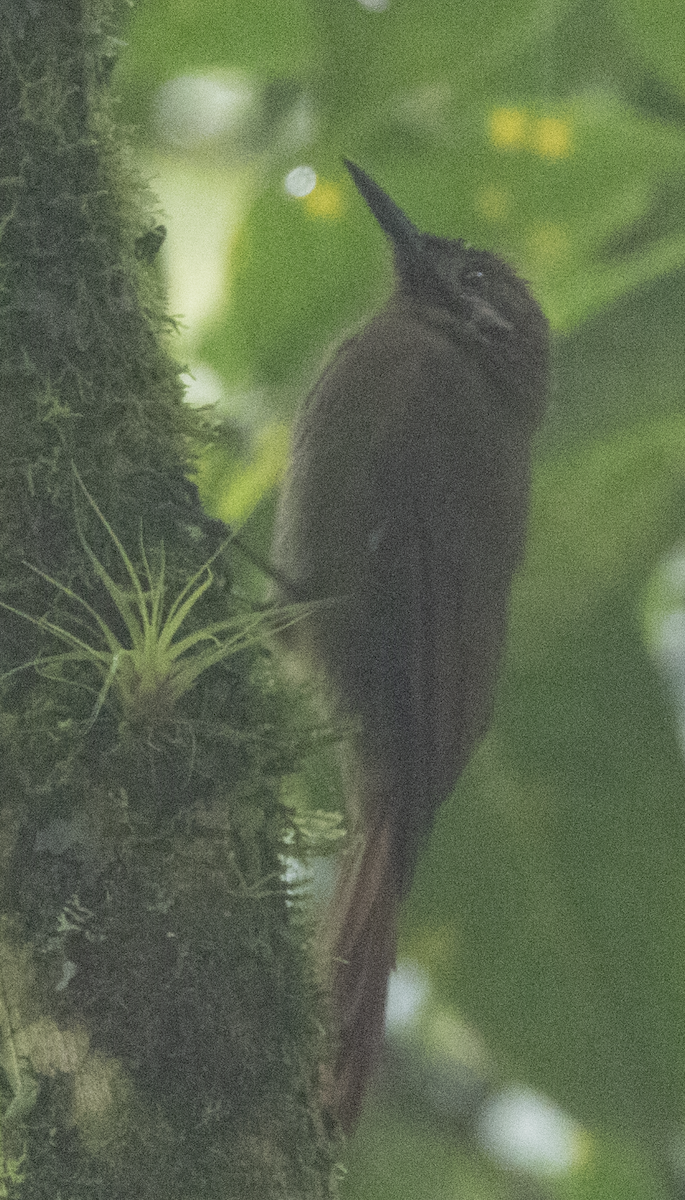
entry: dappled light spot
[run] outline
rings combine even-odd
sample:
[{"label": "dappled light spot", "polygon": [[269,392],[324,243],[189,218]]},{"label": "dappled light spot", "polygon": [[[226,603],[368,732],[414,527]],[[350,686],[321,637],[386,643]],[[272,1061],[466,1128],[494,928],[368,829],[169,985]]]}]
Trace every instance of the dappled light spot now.
[{"label": "dappled light spot", "polygon": [[676,711],[678,735],[682,751],[685,755],[685,555],[682,545],[678,544],[672,552],[659,561],[645,588],[642,605],[642,617],[645,642],[667,682]]},{"label": "dappled light spot", "polygon": [[209,364],[203,363],[193,367],[192,371],[182,372],[180,377],[186,388],[183,401],[194,407],[200,408],[221,402],[225,396],[225,389],[220,375]]},{"label": "dappled light spot", "polygon": [[570,121],[555,117],[537,117],[524,109],[514,108],[496,108],[488,115],[488,137],[493,146],[498,149],[526,149],[542,157],[558,159],[566,157],[571,153],[572,145]]},{"label": "dappled light spot", "polygon": [[416,1017],[429,995],[430,987],[428,976],[417,964],[409,961],[401,961],[395,971],[390,975],[386,1011],[386,1025],[392,1027],[403,1026],[412,1022]]},{"label": "dappled light spot", "polygon": [[313,217],[334,219],[339,217],[343,210],[342,188],[334,184],[319,182],[315,188],[306,196],[305,203],[308,213]]},{"label": "dappled light spot", "polygon": [[489,187],[480,190],[476,193],[474,204],[477,211],[487,219],[492,221],[504,219],[509,211],[509,195],[503,190],[496,187]]},{"label": "dappled light spot", "polygon": [[226,82],[199,76],[179,76],[162,85],[157,92],[154,103],[155,123],[163,139],[173,145],[186,148],[211,140],[228,133],[237,133],[254,101],[254,90],[241,80]]},{"label": "dappled light spot", "polygon": [[316,218],[338,218],[343,210],[342,190],[338,185],[319,180],[313,168],[307,165],[300,165],[289,172],[284,181],[284,187],[287,194],[297,199],[303,199],[309,215]]},{"label": "dappled light spot", "polygon": [[528,238],[528,249],[530,257],[539,267],[543,268],[556,265],[570,253],[570,237],[566,228],[560,224],[549,222],[537,226],[533,229]]},{"label": "dappled light spot", "polygon": [[[213,500],[214,515],[227,524],[239,525],[243,523],[268,491],[279,483],[285,470],[290,439],[290,431],[284,423],[273,421],[262,429],[254,444],[250,460],[234,468],[221,493]],[[197,476],[201,492],[204,484],[205,461],[210,466],[210,460],[201,459]]]},{"label": "dappled light spot", "polygon": [[543,118],[534,122],[531,131],[531,145],[542,157],[557,158],[567,157],[571,150],[571,132],[569,122],[556,118]]},{"label": "dappled light spot", "polygon": [[504,1088],[492,1095],[483,1107],[478,1124],[478,1139],[489,1154],[506,1167],[530,1170],[545,1174],[557,1174],[579,1166],[587,1160],[590,1144],[589,1136],[575,1120],[545,1097],[527,1088],[512,1085]]},{"label": "dappled light spot", "polygon": [[521,148],[526,145],[528,124],[528,117],[525,111],[520,109],[498,108],[489,113],[489,138],[496,148]]},{"label": "dappled light spot", "polygon": [[316,173],[312,167],[307,165],[301,165],[291,170],[286,176],[284,183],[284,187],[287,194],[295,198],[303,198],[313,191],[317,183],[317,178]]}]

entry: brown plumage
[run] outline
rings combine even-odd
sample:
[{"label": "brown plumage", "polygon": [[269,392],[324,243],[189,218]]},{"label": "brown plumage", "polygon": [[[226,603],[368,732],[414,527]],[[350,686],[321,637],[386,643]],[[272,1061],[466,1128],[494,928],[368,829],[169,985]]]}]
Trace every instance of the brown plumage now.
[{"label": "brown plumage", "polygon": [[332,1010],[338,1050],[325,1085],[325,1101],[347,1130],[353,1128],[382,1043],[388,977],[395,964],[399,907],[410,886],[418,852],[438,806],[448,796],[490,720],[498,666],[504,643],[510,580],[522,554],[527,516],[531,439],[544,407],[548,369],[547,323],[525,284],[495,255],[419,232],[386,194],[359,168],[347,163],[355,183],[394,245],[397,284],[386,307],[341,347],[310,392],[295,429],[290,464],[278,511],[272,561],[297,596],[334,600],[288,630],[288,644],[325,677],[339,712],[358,718],[347,781],[350,833],[326,932]]}]

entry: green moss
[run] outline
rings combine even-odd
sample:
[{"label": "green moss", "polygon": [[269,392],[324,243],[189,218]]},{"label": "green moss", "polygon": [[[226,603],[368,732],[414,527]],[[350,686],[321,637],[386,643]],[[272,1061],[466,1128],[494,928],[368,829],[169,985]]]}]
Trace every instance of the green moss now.
[{"label": "green moss", "polygon": [[[150,246],[160,219],[117,131],[106,87],[118,42],[122,6],[105,0],[53,0],[41,6],[10,0],[0,56],[0,401],[3,435],[0,445],[0,793],[0,982],[5,1008],[0,1094],[7,1138],[1,1183],[9,1196],[168,1200],[329,1196],[334,1147],[317,1108],[318,1061],[323,1050],[318,996],[308,952],[309,930],[298,898],[283,881],[283,857],[300,829],[281,801],[280,778],[296,766],[302,738],[291,699],[283,696],[261,636],[245,637],[224,653],[234,630],[264,623],[232,595],[227,530],[204,514],[186,473],[211,435],[201,416],[184,406],[178,365],[168,351],[169,321]],[[150,675],[150,643],[135,638],[156,613],[166,672]]]}]

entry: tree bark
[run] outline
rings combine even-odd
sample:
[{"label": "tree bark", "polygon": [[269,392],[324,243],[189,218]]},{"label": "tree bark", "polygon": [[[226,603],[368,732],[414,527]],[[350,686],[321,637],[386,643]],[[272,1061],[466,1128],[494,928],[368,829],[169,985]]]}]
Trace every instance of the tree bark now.
[{"label": "tree bark", "polygon": [[[0,1195],[93,1200],[321,1197],[331,1195],[335,1146],[321,1121],[316,1094],[321,1022],[301,904],[283,880],[283,854],[294,823],[279,799],[279,777],[295,765],[290,718],[258,630],[231,594],[228,530],[205,515],[188,476],[195,448],[210,436],[203,419],[184,406],[179,370],[165,345],[170,328],[153,256],[161,238],[158,216],[114,124],[108,86],[126,6],[110,0],[4,0],[0,36],[0,601],[0,993],[2,1144]],[[135,654],[135,639],[158,602],[162,626],[178,596],[176,639],[190,639],[182,655],[164,657],[154,638]],[[210,654],[235,636],[234,652]]]}]

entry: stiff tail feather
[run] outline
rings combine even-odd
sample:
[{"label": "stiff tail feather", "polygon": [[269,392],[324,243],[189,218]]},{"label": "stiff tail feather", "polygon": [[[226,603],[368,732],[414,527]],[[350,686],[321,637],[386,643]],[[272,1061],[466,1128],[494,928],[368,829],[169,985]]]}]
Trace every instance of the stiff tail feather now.
[{"label": "stiff tail feather", "polygon": [[398,915],[401,893],[393,847],[392,823],[385,817],[367,833],[362,846],[349,852],[344,860],[330,911],[326,936],[331,1009],[338,1049],[331,1065],[324,1073],[323,1098],[325,1107],[335,1115],[346,1132],[352,1132],[359,1116],[365,1091],[379,1058],[383,1040],[388,980],[396,959]]}]

